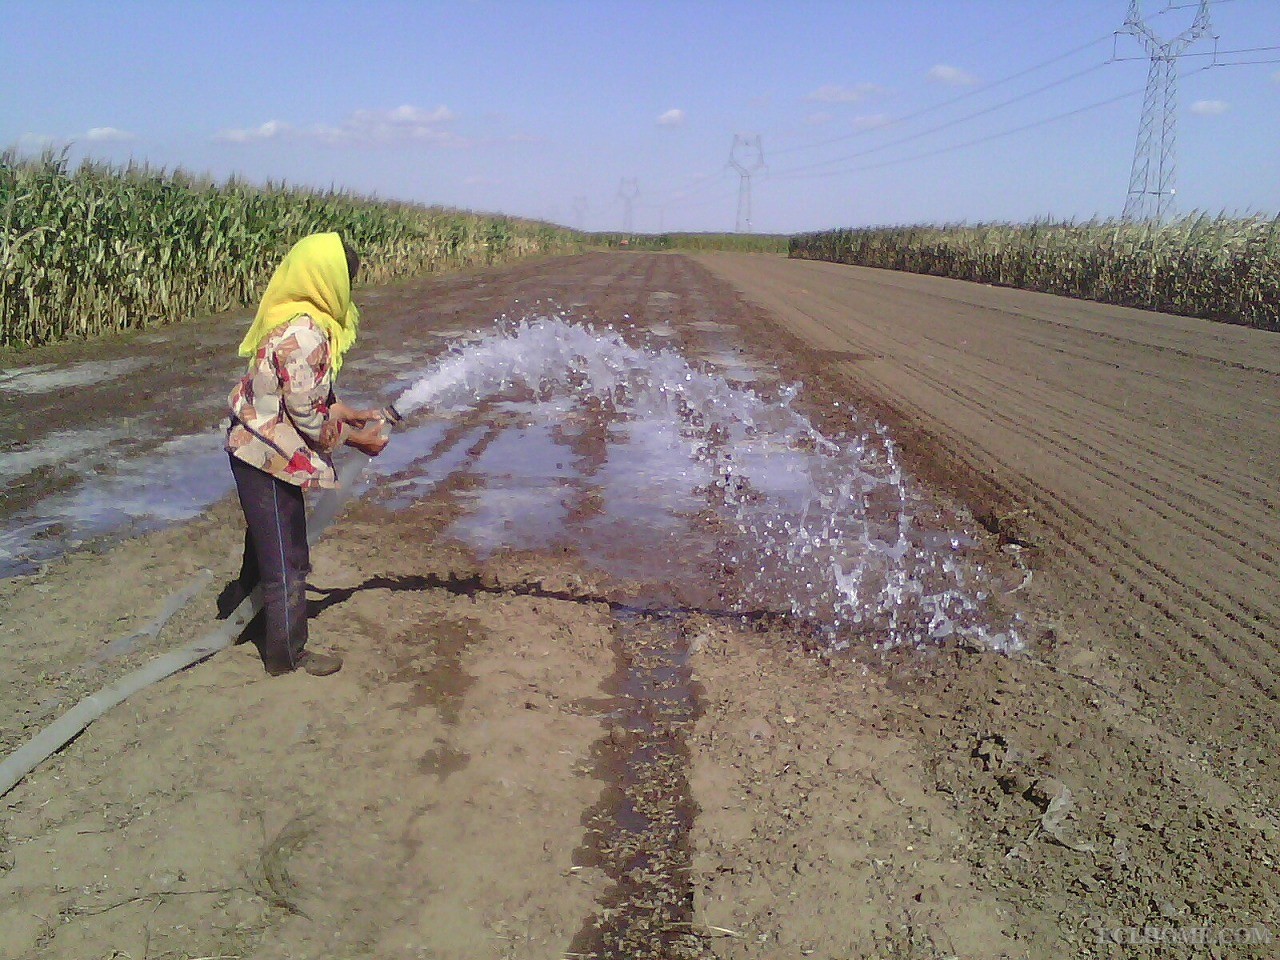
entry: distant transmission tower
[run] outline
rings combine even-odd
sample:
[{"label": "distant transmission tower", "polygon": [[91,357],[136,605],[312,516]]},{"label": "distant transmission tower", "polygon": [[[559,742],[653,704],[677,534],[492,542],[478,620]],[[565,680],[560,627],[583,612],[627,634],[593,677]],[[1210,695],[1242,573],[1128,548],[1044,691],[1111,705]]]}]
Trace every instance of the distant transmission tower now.
[{"label": "distant transmission tower", "polygon": [[622,232],[630,234],[633,229],[633,218],[634,204],[639,195],[638,180],[634,178],[623,178],[620,183],[617,197],[623,202],[624,210]]},{"label": "distant transmission tower", "polygon": [[751,175],[764,167],[764,161],[761,136],[757,134],[750,135],[738,134],[734,138],[731,148],[729,163],[739,174],[740,178],[736,224],[736,232],[751,232]]},{"label": "distant transmission tower", "polygon": [[572,203],[572,209],[574,220],[575,228],[581,232],[584,228],[585,214],[588,208],[588,202],[586,196],[574,196]]},{"label": "distant transmission tower", "polygon": [[1200,0],[1192,25],[1171,40],[1162,41],[1141,18],[1140,0],[1131,0],[1123,32],[1135,36],[1143,46],[1151,61],[1145,93],[1143,111],[1134,155],[1128,192],[1123,214],[1125,220],[1164,220],[1173,210],[1175,190],[1176,148],[1177,60],[1189,46],[1210,30],[1209,0]]}]

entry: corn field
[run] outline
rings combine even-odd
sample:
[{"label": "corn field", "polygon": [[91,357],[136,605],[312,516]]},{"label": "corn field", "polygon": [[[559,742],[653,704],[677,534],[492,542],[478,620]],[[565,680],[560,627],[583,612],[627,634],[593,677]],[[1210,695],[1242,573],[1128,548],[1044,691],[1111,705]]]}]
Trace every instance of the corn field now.
[{"label": "corn field", "polygon": [[1026,289],[1121,305],[1235,323],[1272,331],[1280,330],[1280,218],[1235,219],[1197,215],[1164,225],[1117,222],[846,229],[792,236],[789,256],[914,272]]},{"label": "corn field", "polygon": [[789,236],[782,234],[709,233],[673,233],[645,234],[604,232],[591,234],[587,238],[593,243],[610,249],[655,250],[684,250],[699,251],[712,250],[784,254],[788,252]]},{"label": "corn field", "polygon": [[264,288],[276,263],[296,240],[315,231],[337,231],[355,244],[362,258],[361,282],[377,284],[446,268],[495,263],[530,255],[579,249],[579,234],[549,224],[373,200],[342,192],[253,185],[235,178],[222,182],[136,165],[122,168],[87,162],[70,170],[65,153],[22,159],[9,152],[0,154],[0,347],[22,347],[163,323],[251,304]]}]

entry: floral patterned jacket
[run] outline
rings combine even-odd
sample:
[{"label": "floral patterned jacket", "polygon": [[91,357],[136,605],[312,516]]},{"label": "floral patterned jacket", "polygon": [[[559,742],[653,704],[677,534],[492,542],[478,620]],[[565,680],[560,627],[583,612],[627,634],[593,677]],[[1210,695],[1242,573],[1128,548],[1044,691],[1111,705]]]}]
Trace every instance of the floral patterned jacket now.
[{"label": "floral patterned jacket", "polygon": [[341,443],[343,424],[329,417],[329,405],[334,402],[327,333],[308,315],[302,314],[272,331],[262,343],[250,372],[238,383],[229,396],[231,423],[225,447],[232,455],[280,479],[305,488],[337,486],[336,475],[329,454]]}]

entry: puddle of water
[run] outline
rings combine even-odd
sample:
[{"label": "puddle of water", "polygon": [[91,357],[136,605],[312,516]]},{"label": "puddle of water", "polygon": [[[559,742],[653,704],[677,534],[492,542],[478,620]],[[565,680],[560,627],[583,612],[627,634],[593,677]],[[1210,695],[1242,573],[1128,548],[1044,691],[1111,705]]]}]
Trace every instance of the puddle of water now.
[{"label": "puddle of water", "polygon": [[13,576],[36,569],[38,565],[90,539],[123,531],[136,534],[195,517],[231,490],[233,483],[223,447],[223,434],[221,430],[176,437],[149,451],[141,460],[117,462],[113,471],[91,476],[85,484],[70,492],[49,497],[7,521],[5,530],[0,531],[0,576]]},{"label": "puddle of water", "polygon": [[551,545],[556,531],[564,529],[572,503],[579,496],[575,481],[581,477],[576,453],[561,444],[554,435],[554,423],[537,423],[524,427],[509,427],[501,431],[468,466],[468,471],[484,478],[484,489],[462,494],[463,503],[470,503],[470,510],[451,526],[449,534],[467,541],[484,557],[505,545],[518,545],[525,549],[541,549]]},{"label": "puddle of water", "polygon": [[604,492],[605,509],[597,524],[606,520],[637,526],[653,524],[656,528],[685,529],[688,518],[705,508],[705,498],[696,492],[715,479],[709,464],[690,459],[684,447],[678,425],[669,421],[647,417],[621,421],[610,428],[608,456],[595,478]]},{"label": "puddle of water", "polygon": [[[395,404],[404,413],[423,407],[451,413],[494,414],[496,435],[481,455],[461,466],[482,482],[468,495],[471,510],[449,531],[482,552],[566,544],[618,576],[666,579],[665,586],[704,591],[686,602],[705,602],[717,588],[741,611],[774,610],[806,623],[834,650],[868,638],[877,646],[923,643],[959,634],[1003,651],[1021,645],[1014,622],[993,623],[982,572],[960,554],[974,540],[962,531],[932,531],[916,517],[926,500],[903,473],[892,440],[880,426],[852,416],[853,439],[827,439],[791,406],[799,387],[780,389],[768,399],[721,376],[697,370],[673,350],[633,347],[615,332],[571,323],[562,316],[521,321],[441,357]],[[584,438],[583,419],[596,421],[594,439]],[[727,575],[714,585],[705,576],[713,568]]]},{"label": "puddle of water", "polygon": [[110,444],[131,435],[126,426],[111,426],[76,430],[56,431],[25,447],[0,453],[0,482],[7,482],[35,470],[50,466],[70,464],[79,469],[90,468],[105,457],[104,451]]},{"label": "puddle of water", "polygon": [[[190,519],[233,490],[233,481],[222,450],[222,430],[211,427],[208,433],[164,437],[173,427],[166,422],[162,409],[96,428],[52,432],[33,442],[0,452],[0,484],[7,484],[37,470],[55,471],[47,487],[59,487],[63,492],[47,492],[21,511],[14,503],[0,507],[0,578],[37,571],[40,565],[90,540],[125,537]],[[0,388],[30,392],[120,376],[156,361],[145,358],[132,358],[120,361],[78,363],[63,368],[49,364],[0,373]],[[396,370],[422,365],[422,357],[405,350],[383,350],[375,353],[364,371],[355,362],[350,382],[344,381],[344,397],[359,407],[363,397],[384,393]],[[373,480],[403,467],[398,455],[418,442],[430,449],[446,428],[436,422],[407,432],[409,445],[393,444],[366,474]],[[339,467],[355,465],[356,456],[343,453]],[[417,495],[429,488],[416,482],[407,493]],[[213,406],[210,419],[223,413]]]},{"label": "puddle of water", "polygon": [[[439,454],[432,454],[424,467],[417,459],[402,471],[406,476],[379,486],[379,495],[393,508],[409,506],[428,494],[458,471],[470,457],[471,448],[482,441],[489,433],[488,427],[482,426],[468,431],[455,443],[442,450]],[[426,475],[417,471],[427,469]]]},{"label": "puddle of water", "polygon": [[413,365],[420,363],[421,357],[412,353],[382,350],[370,354],[366,357],[357,358],[362,366],[380,367]]},{"label": "puddle of water", "polygon": [[85,361],[61,367],[49,364],[0,372],[0,391],[32,395],[74,387],[94,385],[116,379],[155,363],[151,358],[134,357],[108,361]]}]

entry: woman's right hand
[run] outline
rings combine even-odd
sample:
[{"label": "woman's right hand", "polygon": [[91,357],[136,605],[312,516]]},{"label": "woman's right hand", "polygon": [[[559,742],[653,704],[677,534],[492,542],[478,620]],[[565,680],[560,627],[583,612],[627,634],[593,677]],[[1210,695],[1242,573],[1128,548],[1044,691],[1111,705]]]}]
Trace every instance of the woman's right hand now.
[{"label": "woman's right hand", "polygon": [[362,429],[352,432],[345,437],[345,443],[370,457],[375,457],[383,451],[389,441],[389,437],[382,433],[382,423],[378,421],[371,421]]}]

